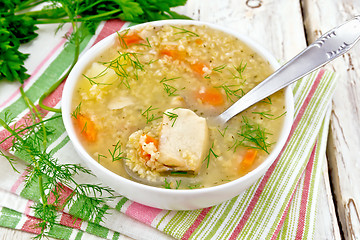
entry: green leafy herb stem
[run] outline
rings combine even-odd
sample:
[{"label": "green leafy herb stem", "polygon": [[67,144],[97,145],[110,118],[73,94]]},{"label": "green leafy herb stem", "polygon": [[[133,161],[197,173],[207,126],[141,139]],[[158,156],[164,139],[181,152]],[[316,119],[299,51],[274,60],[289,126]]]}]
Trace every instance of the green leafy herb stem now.
[{"label": "green leafy herb stem", "polygon": [[153,121],[161,118],[161,116],[155,116],[157,115],[153,114],[153,111],[158,110],[158,108],[153,108],[152,104],[151,106],[148,107],[142,114],[143,117],[145,117],[146,121],[147,124]]},{"label": "green leafy herb stem", "polygon": [[235,151],[237,147],[241,146],[258,149],[267,152],[265,153],[269,153],[269,149],[272,144],[267,141],[268,139],[268,135],[271,135],[271,133],[267,132],[265,128],[262,127],[258,124],[250,121],[247,117],[244,116],[242,117],[243,123],[241,127],[237,134],[239,138],[235,142],[233,146],[233,147]]}]

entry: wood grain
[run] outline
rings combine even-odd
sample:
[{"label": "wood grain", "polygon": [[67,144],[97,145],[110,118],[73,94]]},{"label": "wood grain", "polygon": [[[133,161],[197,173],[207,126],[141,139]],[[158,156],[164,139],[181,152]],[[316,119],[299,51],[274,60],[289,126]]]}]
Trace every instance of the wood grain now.
[{"label": "wood grain", "polygon": [[[345,239],[360,239],[360,221],[359,217],[360,197],[360,189],[358,185],[360,181],[360,166],[359,162],[360,154],[360,65],[360,45],[358,44],[346,54],[333,62],[326,66],[337,72],[340,76],[335,94],[333,100],[333,109],[331,119],[328,149],[330,175],[334,189],[337,209],[341,223],[341,226]],[[308,40],[311,42],[331,28],[355,16],[360,14],[360,1],[356,0],[336,1],[338,0],[304,0],[304,5],[305,27],[306,25]]]}]

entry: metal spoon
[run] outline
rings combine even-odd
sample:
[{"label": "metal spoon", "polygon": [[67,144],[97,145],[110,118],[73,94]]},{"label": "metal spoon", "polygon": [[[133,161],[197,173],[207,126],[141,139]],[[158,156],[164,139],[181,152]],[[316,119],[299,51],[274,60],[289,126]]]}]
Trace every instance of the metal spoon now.
[{"label": "metal spoon", "polygon": [[317,69],[323,65],[344,54],[352,47],[353,47],[360,37],[360,16],[357,16],[352,19],[334,28],[323,35],[304,50],[284,65],[250,91],[221,114],[213,119],[218,124],[223,124],[236,115],[252,105],[296,81],[307,74]]}]

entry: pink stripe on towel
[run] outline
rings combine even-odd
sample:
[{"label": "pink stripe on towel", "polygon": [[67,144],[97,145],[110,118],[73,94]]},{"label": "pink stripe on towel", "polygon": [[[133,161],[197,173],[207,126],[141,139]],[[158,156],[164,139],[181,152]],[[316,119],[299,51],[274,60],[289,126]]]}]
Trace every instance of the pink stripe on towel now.
[{"label": "pink stripe on towel", "polygon": [[155,217],[163,210],[155,208],[146,206],[135,202],[133,202],[127,209],[125,213],[127,215],[139,221],[148,225],[151,225],[152,221],[156,218]]}]

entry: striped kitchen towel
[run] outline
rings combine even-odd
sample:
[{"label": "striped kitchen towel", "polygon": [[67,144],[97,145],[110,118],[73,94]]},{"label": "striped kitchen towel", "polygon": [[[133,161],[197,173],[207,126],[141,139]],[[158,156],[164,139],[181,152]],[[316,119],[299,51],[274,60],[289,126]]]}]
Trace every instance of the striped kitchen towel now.
[{"label": "striped kitchen towel", "polygon": [[[79,204],[75,203],[71,206],[57,213],[57,223],[47,230],[49,236],[61,239],[126,239],[130,237],[136,239],[280,239],[309,239],[317,237],[315,226],[319,192],[323,167],[326,161],[325,152],[330,113],[331,98],[335,87],[336,75],[332,72],[321,69],[307,76],[293,85],[295,100],[295,116],[290,135],[281,153],[263,177],[242,194],[219,205],[207,208],[190,211],[168,211],[145,206],[122,197],[109,201],[104,207],[108,214],[96,218],[93,222],[79,218]],[[26,159],[21,154],[11,151],[12,142],[11,138],[1,142],[0,146],[3,152],[9,152],[19,158],[15,165],[19,173],[14,171],[5,158],[0,158],[0,195],[0,226],[22,230],[38,234],[40,230],[35,226],[39,219],[32,207],[40,198],[37,184],[24,185],[24,180],[27,173]],[[27,51],[36,55],[26,63],[32,76],[23,84],[26,94],[36,105],[39,98],[67,69],[71,64],[73,47],[65,44],[65,40],[54,35],[52,41],[45,39],[36,40],[32,45],[25,46]],[[82,163],[66,134],[60,115],[42,110],[43,118],[59,117],[45,124],[54,131],[49,140],[49,149],[55,158],[59,159],[60,163]],[[0,90],[0,119],[10,112],[15,117],[18,125],[26,122],[30,113],[20,96],[18,85],[2,83]],[[81,50],[85,51],[101,39],[129,24],[116,20],[111,20],[99,25],[97,33],[83,40]],[[61,85],[43,102],[48,106],[59,107],[63,85]],[[99,183],[95,176],[79,175],[76,180],[80,183]],[[9,131],[0,128],[0,141],[10,136]],[[71,193],[71,189],[65,188],[61,194],[68,197]],[[44,47],[44,41],[52,42]]]}]

